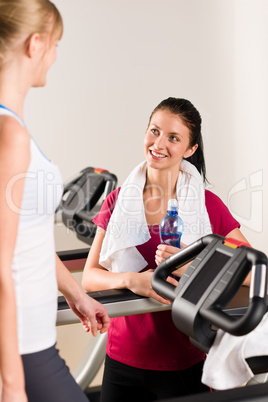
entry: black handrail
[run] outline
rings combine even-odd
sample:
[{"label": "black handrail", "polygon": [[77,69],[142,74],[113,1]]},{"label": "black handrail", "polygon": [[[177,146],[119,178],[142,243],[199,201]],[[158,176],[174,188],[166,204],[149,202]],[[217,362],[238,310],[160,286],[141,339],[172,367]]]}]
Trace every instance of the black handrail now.
[{"label": "black handrail", "polygon": [[[96,300],[105,305],[106,304],[118,302],[119,303],[133,300],[146,299],[145,297],[138,295],[127,289],[115,289],[111,290],[104,290],[93,292],[87,292],[88,295],[92,297]],[[268,356],[259,356],[246,359],[246,360],[254,374],[258,374],[268,372]],[[82,259],[87,257],[89,248],[84,249],[70,250],[66,251],[62,251],[57,253],[59,257],[62,261],[68,261]],[[245,306],[236,307],[232,306],[228,311],[232,316],[238,317],[243,316],[247,307]],[[58,310],[60,311],[69,309],[69,307],[64,297],[65,296],[58,296]],[[216,402],[219,402],[218,398]],[[200,402],[203,400],[199,399]],[[249,299],[246,297],[247,301]]]},{"label": "black handrail", "polygon": [[84,248],[80,249],[70,250],[62,251],[58,251],[57,254],[62,261],[68,261],[87,258],[88,254],[90,248]]}]

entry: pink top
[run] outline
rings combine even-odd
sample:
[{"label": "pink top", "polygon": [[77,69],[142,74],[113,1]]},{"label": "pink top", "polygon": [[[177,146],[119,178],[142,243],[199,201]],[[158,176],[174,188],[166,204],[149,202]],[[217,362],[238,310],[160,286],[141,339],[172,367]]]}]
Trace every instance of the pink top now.
[{"label": "pink top", "polygon": [[[111,319],[111,324],[108,333],[108,338],[106,351],[110,358],[137,368],[168,371],[186,369],[199,362],[204,358],[204,353],[192,345],[188,337],[177,329],[173,323],[171,315],[171,311],[162,311],[164,312],[149,313],[124,317],[118,317]],[[240,227],[239,223],[233,218],[228,209],[220,199],[220,198],[206,189],[205,194],[206,205],[212,228],[213,233],[225,236],[233,230]],[[152,269],[156,269],[155,256],[156,249],[160,242],[158,225],[151,225],[149,231],[151,236],[150,240],[146,243],[137,247],[138,251],[141,253],[148,263],[144,270]],[[94,220],[97,225],[105,230],[106,229],[117,199],[120,188],[118,188],[109,194],[104,202],[101,210]]]}]

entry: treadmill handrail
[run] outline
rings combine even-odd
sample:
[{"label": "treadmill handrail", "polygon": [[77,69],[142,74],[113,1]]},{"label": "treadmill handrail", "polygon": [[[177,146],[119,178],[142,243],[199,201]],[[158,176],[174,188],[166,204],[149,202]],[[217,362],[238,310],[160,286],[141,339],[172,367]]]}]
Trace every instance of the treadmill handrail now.
[{"label": "treadmill handrail", "polygon": [[65,261],[81,259],[87,258],[90,248],[88,247],[86,248],[70,250],[58,251],[57,254],[61,261]]},{"label": "treadmill handrail", "polygon": [[[154,300],[136,294],[127,289],[115,289],[113,290],[106,290],[95,292],[87,292],[87,294],[105,305],[108,311],[110,305],[115,307],[119,304],[127,305],[126,309],[136,302],[138,303],[142,302],[140,306],[142,310],[146,304],[147,313],[149,309],[156,311],[162,311],[171,309],[171,305],[165,305]],[[259,374],[268,371],[268,356],[259,356],[257,357],[248,358],[247,361],[254,374]],[[88,249],[79,249],[75,250],[62,251],[57,253],[62,261],[67,261],[86,258],[88,253]],[[78,318],[71,310],[64,297],[65,296],[58,296],[58,315],[65,311],[72,312],[66,321],[61,323],[58,321],[57,325],[74,323],[79,322]],[[232,305],[229,310],[227,306],[227,309],[230,316],[240,317],[244,315],[247,309],[247,306],[243,306],[235,307]],[[142,311],[138,312],[142,314]],[[162,310],[160,309],[162,305]]]},{"label": "treadmill handrail", "polygon": [[[88,296],[89,296],[93,298],[97,301],[103,304],[107,304],[117,302],[121,302],[147,298],[144,296],[140,296],[127,289],[115,289],[111,290],[104,290],[91,292],[87,292]],[[70,308],[64,296],[59,296],[58,299],[58,311]]]}]

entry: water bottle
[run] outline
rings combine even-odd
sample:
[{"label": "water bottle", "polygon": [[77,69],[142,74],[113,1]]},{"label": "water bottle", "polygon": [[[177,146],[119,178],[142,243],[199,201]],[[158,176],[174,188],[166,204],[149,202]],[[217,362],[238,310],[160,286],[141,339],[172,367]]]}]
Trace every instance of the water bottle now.
[{"label": "water bottle", "polygon": [[180,242],[184,226],[182,219],[178,215],[178,203],[176,199],[170,199],[168,202],[167,215],[164,216],[160,222],[159,229],[161,243],[173,246],[180,248]]}]

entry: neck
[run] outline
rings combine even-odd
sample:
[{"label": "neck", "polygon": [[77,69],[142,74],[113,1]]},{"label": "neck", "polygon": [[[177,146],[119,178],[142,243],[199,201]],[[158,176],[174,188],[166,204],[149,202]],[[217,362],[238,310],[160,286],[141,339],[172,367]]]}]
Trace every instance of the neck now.
[{"label": "neck", "polygon": [[165,170],[151,169],[149,166],[147,169],[146,185],[145,187],[153,193],[164,194],[169,198],[173,198],[176,193],[176,187],[179,173],[179,169],[173,170]]},{"label": "neck", "polygon": [[3,66],[3,67],[0,71],[0,104],[10,109],[16,113],[23,120],[23,111],[24,101],[29,88],[27,84],[27,76],[24,72],[23,65],[19,65],[19,62],[14,61],[7,66]]},{"label": "neck", "polygon": [[162,218],[167,212],[167,208],[168,200],[172,198],[177,198],[176,190],[178,175],[178,170],[177,172],[170,170],[169,171],[154,169],[147,167],[147,173],[146,182],[143,194],[143,199],[144,203],[146,220],[149,225],[159,224]]}]

